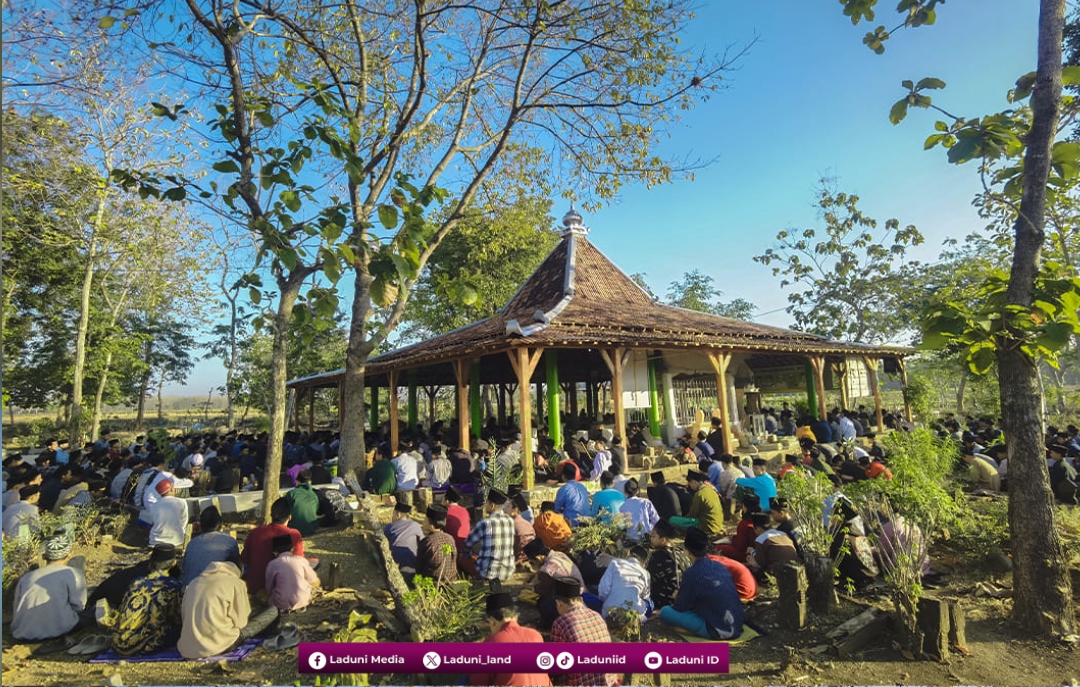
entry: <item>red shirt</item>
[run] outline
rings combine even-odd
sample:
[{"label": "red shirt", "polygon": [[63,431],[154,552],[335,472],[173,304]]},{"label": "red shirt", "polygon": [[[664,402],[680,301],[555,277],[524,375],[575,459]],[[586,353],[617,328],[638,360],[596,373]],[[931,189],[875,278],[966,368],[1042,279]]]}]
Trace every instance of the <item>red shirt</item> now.
[{"label": "red shirt", "polygon": [[735,560],[740,562],[745,561],[747,552],[756,537],[753,526],[752,521],[745,517],[739,521],[735,535],[730,544],[722,544],[718,546],[720,553]]},{"label": "red shirt", "polygon": [[241,559],[247,566],[247,571],[245,577],[249,593],[253,594],[265,588],[266,568],[273,558],[272,543],[275,537],[288,534],[292,539],[294,555],[303,556],[303,537],[298,531],[279,524],[270,524],[256,527],[247,535],[241,555]]},{"label": "red shirt", "polygon": [[443,531],[451,535],[455,540],[459,554],[464,551],[464,542],[471,531],[470,519],[468,511],[462,506],[456,503],[447,503],[447,513],[446,524]]},{"label": "red shirt", "polygon": [[785,462],[785,465],[781,467],[778,473],[778,479],[781,479],[788,474],[795,471],[794,465]]},{"label": "red shirt", "polygon": [[752,599],[756,596],[757,586],[756,580],[747,566],[733,559],[720,555],[710,554],[706,557],[724,565],[732,575],[740,600],[748,600]]},{"label": "red shirt", "polygon": [[886,480],[892,480],[892,475],[891,471],[878,461],[872,461],[869,466],[865,469],[867,476],[872,479],[883,475]]},{"label": "red shirt", "polygon": [[[519,674],[470,674],[470,685],[481,685],[548,686],[552,685],[549,675],[545,673],[523,673]],[[543,637],[534,629],[522,627],[515,621],[511,620],[504,623],[499,630],[483,641],[493,643],[543,643]]]}]

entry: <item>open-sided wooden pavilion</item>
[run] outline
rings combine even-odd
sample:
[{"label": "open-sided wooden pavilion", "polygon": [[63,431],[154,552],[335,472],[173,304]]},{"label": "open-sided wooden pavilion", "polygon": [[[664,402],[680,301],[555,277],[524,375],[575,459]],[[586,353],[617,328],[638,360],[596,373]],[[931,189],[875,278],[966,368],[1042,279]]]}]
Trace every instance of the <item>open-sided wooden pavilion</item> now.
[{"label": "open-sided wooden pavilion", "polygon": [[[588,231],[573,208],[563,219],[563,239],[497,315],[442,335],[370,358],[364,376],[377,413],[377,389],[389,388],[390,445],[397,449],[399,420],[398,388],[408,386],[409,425],[416,425],[417,388],[425,388],[432,399],[438,387],[456,386],[460,445],[467,446],[481,431],[480,384],[516,385],[521,435],[531,437],[533,425],[531,384],[547,385],[548,433],[561,447],[560,410],[564,388],[572,391],[570,412],[577,415],[578,390],[583,383],[589,417],[598,418],[596,386],[610,383],[616,435],[626,437],[626,406],[644,411],[652,435],[661,435],[661,406],[671,429],[692,423],[693,410],[718,408],[728,451],[748,390],[789,391],[806,389],[811,411],[824,418],[826,384],[844,387],[844,376],[858,376],[874,397],[877,423],[882,428],[881,398],[877,376],[879,365],[899,373],[905,385],[904,357],[914,352],[909,348],[844,343],[808,333],[751,323],[657,303],[586,238]],[[313,401],[315,388],[341,388],[343,369],[288,382],[299,400]],[[530,441],[523,441],[524,472],[531,488],[532,456]]]}]

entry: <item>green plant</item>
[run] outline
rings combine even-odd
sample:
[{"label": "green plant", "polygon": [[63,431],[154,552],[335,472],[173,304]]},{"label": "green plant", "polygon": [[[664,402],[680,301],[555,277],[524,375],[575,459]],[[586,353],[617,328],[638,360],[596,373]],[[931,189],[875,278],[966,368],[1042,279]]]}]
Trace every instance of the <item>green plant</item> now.
[{"label": "green plant", "polygon": [[474,589],[467,584],[437,585],[432,578],[418,575],[414,578],[414,589],[403,595],[402,603],[416,611],[415,615],[422,619],[419,625],[414,625],[412,629],[418,641],[470,641],[478,639],[483,635],[484,592],[482,588]]},{"label": "green plant", "polygon": [[926,423],[932,418],[935,392],[934,386],[928,378],[918,374],[912,374],[903,392],[905,400],[911,408],[914,415],[921,423]]},{"label": "green plant", "polygon": [[917,621],[918,602],[923,593],[922,580],[922,571],[929,554],[929,540],[917,526],[909,522],[893,509],[888,497],[883,495],[866,494],[855,501],[855,506],[861,517],[867,537],[881,556],[883,573],[901,621],[906,647],[914,653],[921,653],[922,643]]},{"label": "green plant", "polygon": [[641,640],[641,614],[629,600],[619,607],[610,609],[607,615],[607,620],[613,636],[619,641],[630,642],[637,642]]},{"label": "green plant", "polygon": [[826,502],[837,490],[825,474],[820,472],[812,474],[800,470],[788,475],[778,483],[778,496],[787,499],[789,503],[789,509],[798,529],[800,545],[805,552],[817,556],[830,556],[830,548],[833,540],[834,532],[827,522],[825,515]]},{"label": "green plant", "polygon": [[570,542],[569,553],[576,555],[586,551],[594,551],[617,555],[623,555],[625,546],[626,536],[630,521],[629,517],[625,514],[620,513],[611,517],[610,522],[605,522],[597,518],[580,517]]},{"label": "green plant", "polygon": [[[372,614],[362,614],[354,609],[350,613],[347,627],[337,631],[333,637],[333,642],[346,643],[378,643],[377,632],[372,621]],[[370,684],[369,673],[346,673],[343,674],[317,675],[313,684],[318,687],[334,687],[348,685],[354,687],[365,687]]]},{"label": "green plant", "polygon": [[958,521],[965,513],[965,502],[948,489],[958,458],[958,446],[950,439],[944,439],[929,430],[918,429],[911,432],[895,432],[886,436],[882,442],[893,476],[893,480],[877,479],[860,481],[845,487],[845,493],[854,500],[871,493],[886,495],[892,507],[929,536],[953,529]]}]

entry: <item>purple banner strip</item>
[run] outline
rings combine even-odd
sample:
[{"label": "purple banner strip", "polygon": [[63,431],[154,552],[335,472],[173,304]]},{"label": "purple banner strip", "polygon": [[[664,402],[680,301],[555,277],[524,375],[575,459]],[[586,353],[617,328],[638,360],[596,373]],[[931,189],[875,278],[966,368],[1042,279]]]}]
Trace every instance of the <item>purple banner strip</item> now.
[{"label": "purple banner strip", "polygon": [[728,672],[728,643],[588,643],[584,644],[532,643],[300,643],[298,657],[300,673],[538,673],[694,673],[719,674]]}]

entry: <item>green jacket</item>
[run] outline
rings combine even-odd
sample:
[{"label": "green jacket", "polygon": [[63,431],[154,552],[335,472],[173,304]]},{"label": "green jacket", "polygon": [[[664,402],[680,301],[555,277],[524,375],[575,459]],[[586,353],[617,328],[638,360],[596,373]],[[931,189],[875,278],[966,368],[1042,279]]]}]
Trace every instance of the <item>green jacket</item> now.
[{"label": "green jacket", "polygon": [[310,484],[299,484],[289,492],[287,496],[292,508],[292,519],[289,526],[299,531],[304,537],[315,533],[318,527],[319,498]]},{"label": "green jacket", "polygon": [[689,517],[698,519],[698,527],[710,535],[718,534],[724,532],[724,517],[720,499],[714,487],[708,483],[704,483],[694,494],[690,509]]},{"label": "green jacket", "polygon": [[387,460],[377,460],[371,468],[367,470],[364,480],[363,488],[368,491],[381,495],[394,493],[397,488],[396,474],[393,466],[391,462]]}]

